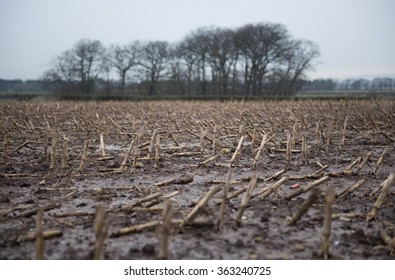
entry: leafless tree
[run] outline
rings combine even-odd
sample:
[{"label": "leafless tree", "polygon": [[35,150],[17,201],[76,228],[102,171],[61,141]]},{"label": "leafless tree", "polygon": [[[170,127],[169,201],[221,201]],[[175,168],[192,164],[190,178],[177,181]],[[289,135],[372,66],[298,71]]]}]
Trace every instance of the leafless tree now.
[{"label": "leafless tree", "polygon": [[[200,86],[200,95],[207,95],[207,89],[208,77],[207,73],[210,72],[209,67],[208,59],[211,28],[199,28],[196,30],[192,31],[189,35],[185,37],[181,45],[183,47],[182,54],[183,52],[183,57],[188,66],[188,71],[194,71],[195,75],[195,80],[199,82]],[[187,75],[190,77],[192,75]]]},{"label": "leafless tree", "polygon": [[139,65],[140,63],[141,50],[141,46],[140,42],[136,41],[132,43],[124,46],[116,45],[112,45],[109,50],[110,63],[116,70],[119,76],[119,90],[122,95],[124,92],[127,72],[131,70],[131,68]]},{"label": "leafless tree", "polygon": [[159,80],[159,79],[163,77],[164,71],[166,68],[166,64],[169,54],[169,44],[165,41],[152,41],[146,43],[142,45],[141,54],[141,58],[140,65],[144,68],[145,72],[148,82],[148,88],[149,86],[148,94],[151,95],[155,94],[156,90],[156,86]]},{"label": "leafless tree", "polygon": [[54,60],[52,69],[51,69],[45,74],[46,78],[61,86],[63,91],[72,89],[82,94],[88,95],[94,92],[96,82],[102,70],[103,65],[102,63],[102,59],[105,49],[99,40],[94,40],[82,39],[75,44],[73,48],[64,52]]},{"label": "leafless tree", "polygon": [[279,24],[266,23],[254,24],[256,25],[249,24],[242,27],[237,30],[237,35],[238,45],[240,49],[242,59],[244,63],[244,90],[245,94],[259,95],[263,94],[263,87],[264,77],[271,71],[271,67],[275,67],[280,62],[286,46],[289,39],[289,35],[285,27]]},{"label": "leafless tree", "polygon": [[234,40],[234,32],[230,29],[222,29],[218,28],[213,30],[208,34],[209,38],[208,59],[211,66],[212,78],[212,83],[215,84],[217,93],[221,95],[227,95],[229,77],[233,66],[237,63],[238,54],[235,47]]},{"label": "leafless tree", "polygon": [[310,41],[293,40],[290,41],[286,51],[284,52],[282,61],[274,71],[272,75],[274,80],[270,83],[273,95],[291,95],[295,93],[299,86],[298,83],[301,79],[306,78],[306,72],[313,69],[314,65],[313,63],[315,58],[319,56],[318,46]]}]

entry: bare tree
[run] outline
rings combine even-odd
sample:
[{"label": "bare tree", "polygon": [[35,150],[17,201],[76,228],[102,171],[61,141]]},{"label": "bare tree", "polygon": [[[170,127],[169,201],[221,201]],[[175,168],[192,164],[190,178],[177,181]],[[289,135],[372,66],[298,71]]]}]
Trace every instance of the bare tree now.
[{"label": "bare tree", "polygon": [[45,75],[47,79],[61,86],[62,91],[74,90],[81,94],[85,94],[88,95],[94,92],[96,82],[102,70],[103,65],[102,63],[102,59],[105,49],[99,40],[93,40],[82,39],[75,44],[73,48],[64,52],[54,60],[52,69],[49,70]]},{"label": "bare tree", "polygon": [[80,80],[79,85],[82,93],[89,94],[93,92],[95,86],[95,82],[102,71],[102,56],[105,50],[103,46],[100,41],[96,40],[92,41],[91,40],[83,39],[76,43],[72,51],[74,55],[73,63],[79,79]]},{"label": "bare tree", "polygon": [[140,65],[145,69],[145,73],[147,77],[149,87],[148,94],[152,95],[156,93],[156,86],[159,80],[159,79],[163,77],[164,71],[166,68],[166,64],[169,54],[169,49],[168,51],[169,44],[165,41],[153,41],[143,44],[141,51],[142,51]]},{"label": "bare tree", "polygon": [[[304,78],[307,71],[312,70],[314,66],[313,63],[315,58],[319,56],[318,46],[310,41],[291,40],[287,49],[283,56],[283,60],[281,64],[276,69],[273,76],[277,76],[277,80],[271,86],[274,95],[291,95],[295,93],[298,88],[298,83]],[[299,83],[299,87],[301,86]]]},{"label": "bare tree", "polygon": [[188,70],[194,69],[195,74],[195,78],[200,84],[200,95],[207,95],[207,86],[208,82],[207,78],[207,74],[209,70],[208,58],[209,48],[211,28],[198,28],[197,30],[193,31],[187,36],[184,39],[181,45],[184,49],[183,50],[183,56],[184,60],[188,63]]},{"label": "bare tree", "polygon": [[175,52],[176,56],[179,60],[180,61],[179,65],[181,72],[184,68],[185,69],[186,77],[186,91],[188,95],[193,95],[194,92],[193,87],[193,81],[195,77],[194,68],[196,65],[197,59],[196,52],[194,51],[190,41],[186,39],[182,41],[176,46]]},{"label": "bare tree", "polygon": [[208,55],[209,54],[208,59],[211,66],[212,76],[212,81],[216,86],[217,90],[216,90],[219,94],[226,95],[227,93],[229,76],[233,66],[237,63],[238,54],[235,48],[234,39],[234,32],[229,29],[222,29],[218,28],[209,33]]},{"label": "bare tree", "polygon": [[124,92],[125,86],[126,76],[128,72],[131,68],[140,64],[140,60],[141,46],[140,42],[136,41],[126,46],[112,45],[110,48],[109,53],[111,64],[116,70],[119,76],[119,90],[122,95]]},{"label": "bare tree", "polygon": [[254,24],[256,25],[249,24],[242,27],[237,30],[238,48],[239,46],[244,65],[244,89],[245,94],[251,93],[254,95],[258,95],[263,94],[263,84],[265,75],[269,73],[271,67],[279,63],[284,52],[284,48],[289,37],[288,33],[284,26],[278,24],[266,23]]}]

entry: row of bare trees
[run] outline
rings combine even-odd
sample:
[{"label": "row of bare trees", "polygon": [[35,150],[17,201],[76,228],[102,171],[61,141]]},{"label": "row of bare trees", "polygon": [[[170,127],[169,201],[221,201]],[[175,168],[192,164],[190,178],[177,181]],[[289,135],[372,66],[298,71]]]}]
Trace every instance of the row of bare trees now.
[{"label": "row of bare trees", "polygon": [[[134,42],[124,45],[114,44],[107,48],[103,46],[101,42],[83,39],[76,43],[71,49],[64,52],[54,59],[51,69],[44,74],[45,79],[58,91],[89,95],[103,89],[124,95],[130,92],[149,95],[162,94],[172,94],[190,96],[208,95],[237,96],[292,95],[300,86],[300,82],[307,72],[312,69],[315,59],[320,55],[317,47],[313,42],[294,39],[282,24],[260,23],[258,24],[248,24],[236,29],[222,28],[200,28],[193,31],[179,42],[171,43],[164,41]],[[118,80],[115,90],[113,84],[114,78]]]}]

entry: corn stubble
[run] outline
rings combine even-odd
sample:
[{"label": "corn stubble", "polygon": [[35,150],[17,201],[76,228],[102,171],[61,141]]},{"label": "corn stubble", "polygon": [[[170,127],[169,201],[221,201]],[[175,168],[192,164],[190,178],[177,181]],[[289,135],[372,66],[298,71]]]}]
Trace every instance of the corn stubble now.
[{"label": "corn stubble", "polygon": [[[394,138],[392,129],[395,118],[393,101],[350,100],[324,101],[209,102],[205,103],[181,102],[97,103],[50,103],[36,105],[29,103],[0,104],[8,116],[0,112],[1,162],[4,166],[1,177],[9,181],[30,181],[34,187],[32,194],[41,202],[34,205],[23,203],[9,204],[0,211],[0,219],[29,219],[33,216],[36,220],[35,234],[19,233],[18,243],[35,241],[35,258],[44,259],[44,239],[65,237],[62,229],[43,229],[43,213],[60,224],[74,230],[76,222],[68,222],[64,219],[92,219],[95,239],[94,259],[103,259],[104,243],[107,237],[107,220],[109,215],[117,216],[109,229],[111,240],[122,236],[156,230],[159,239],[156,258],[165,259],[172,257],[169,245],[170,236],[198,227],[208,231],[215,229],[225,233],[235,226],[244,227],[243,220],[247,218],[249,226],[254,220],[248,211],[258,211],[270,201],[279,205],[290,205],[286,227],[292,227],[296,230],[303,220],[317,218],[306,214],[313,207],[324,213],[320,247],[321,256],[326,259],[330,258],[330,238],[333,231],[332,222],[366,217],[366,222],[376,225],[389,210],[393,196],[391,189],[395,174],[388,172],[393,155]],[[71,183],[92,178],[107,178],[130,178],[130,186],[97,187],[93,190],[77,188]],[[337,206],[355,199],[376,199],[368,213],[334,213]],[[84,210],[68,210],[69,203],[84,194],[97,203],[96,212]],[[386,231],[382,229],[377,231],[390,253],[394,253],[394,238]],[[123,226],[118,220],[141,215],[144,219]],[[106,201],[115,201],[120,197],[127,197],[114,207]],[[367,149],[358,149],[358,143],[367,143]],[[23,119],[17,114],[21,109],[25,112]],[[325,187],[325,204],[321,193]],[[301,201],[301,205],[292,206],[295,201]],[[328,160],[333,157],[343,159],[338,161]],[[184,196],[194,189],[193,196]],[[55,197],[49,201],[44,196]],[[217,175],[211,176],[213,169]]]}]

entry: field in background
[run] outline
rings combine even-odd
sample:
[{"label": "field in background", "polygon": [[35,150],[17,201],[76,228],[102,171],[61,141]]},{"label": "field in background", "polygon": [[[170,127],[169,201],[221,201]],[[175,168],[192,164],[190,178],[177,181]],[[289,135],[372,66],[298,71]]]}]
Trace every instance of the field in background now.
[{"label": "field in background", "polygon": [[51,100],[65,100],[76,101],[80,100],[115,101],[127,100],[131,101],[148,100],[220,100],[261,100],[296,99],[340,99],[344,98],[349,99],[358,99],[381,98],[391,99],[395,98],[395,91],[391,90],[380,90],[376,91],[360,90],[334,91],[322,91],[301,91],[290,97],[274,96],[265,97],[253,96],[239,96],[203,95],[195,96],[164,94],[154,95],[150,96],[146,94],[132,94],[126,93],[122,95],[118,93],[109,94],[105,93],[99,93],[89,96],[70,94],[64,94],[61,96],[48,92],[38,92],[10,93],[0,92],[0,100],[38,101]]},{"label": "field in background", "polygon": [[315,259],[319,258],[370,259],[393,259],[395,228],[395,195],[393,186],[395,129],[395,100],[355,100],[205,101],[78,102],[24,102],[8,101],[0,102],[0,248],[0,259],[90,259],[95,258],[118,259]]}]

